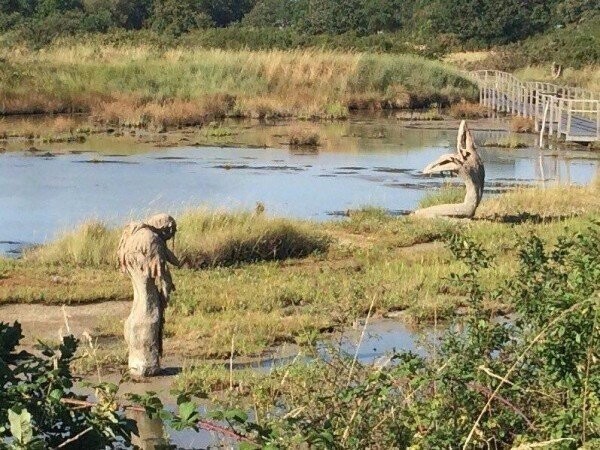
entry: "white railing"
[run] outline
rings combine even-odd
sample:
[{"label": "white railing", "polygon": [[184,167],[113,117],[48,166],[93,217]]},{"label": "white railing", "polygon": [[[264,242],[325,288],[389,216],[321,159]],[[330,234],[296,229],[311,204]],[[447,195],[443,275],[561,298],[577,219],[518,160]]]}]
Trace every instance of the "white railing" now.
[{"label": "white railing", "polygon": [[528,117],[535,120],[535,131],[547,129],[549,137],[554,133],[558,136],[564,135],[566,140],[579,141],[600,141],[600,93],[574,87],[564,86],[546,82],[522,81],[510,73],[492,70],[469,71],[469,76],[479,85],[479,103],[493,110],[519,116]]}]

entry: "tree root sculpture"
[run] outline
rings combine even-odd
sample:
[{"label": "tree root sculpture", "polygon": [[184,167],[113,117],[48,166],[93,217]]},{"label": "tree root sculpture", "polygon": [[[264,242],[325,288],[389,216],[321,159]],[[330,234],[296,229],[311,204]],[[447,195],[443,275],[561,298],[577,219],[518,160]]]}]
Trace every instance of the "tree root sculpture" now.
[{"label": "tree root sculpture", "polygon": [[117,252],[120,269],[129,276],[133,284],[134,296],[131,312],[125,322],[124,333],[129,352],[128,366],[131,374],[137,377],[155,376],[160,370],[160,358],[162,354],[163,329],[164,325],[164,310],[167,305],[170,293],[175,290],[168,264],[179,266],[179,262],[166,243],[176,235],[176,221],[166,214],[158,214],[143,222],[133,222],[124,229]]},{"label": "tree root sculpture", "polygon": [[472,218],[483,196],[485,177],[484,165],[476,149],[472,135],[464,119],[460,125],[457,140],[457,153],[443,155],[437,160],[429,165],[423,170],[423,174],[432,174],[446,172],[458,174],[464,181],[466,188],[466,194],[463,202],[459,204],[449,204],[437,205],[415,211],[413,215],[431,218],[439,217]]}]

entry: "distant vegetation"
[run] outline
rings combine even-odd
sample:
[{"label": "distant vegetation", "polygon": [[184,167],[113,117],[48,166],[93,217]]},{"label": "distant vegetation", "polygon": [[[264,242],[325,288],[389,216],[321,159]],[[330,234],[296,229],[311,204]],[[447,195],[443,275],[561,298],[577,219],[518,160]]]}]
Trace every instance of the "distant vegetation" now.
[{"label": "distant vegetation", "polygon": [[[126,33],[143,31],[139,39],[167,45],[184,43],[218,48],[281,49],[315,47],[348,50],[352,49],[391,52],[413,52],[431,55],[459,49],[472,49],[509,44],[540,35],[548,36],[543,39],[529,41],[519,49],[527,54],[530,62],[547,62],[550,57],[564,64],[590,64],[598,61],[598,8],[595,0],[511,0],[500,2],[489,0],[419,0],[410,2],[398,0],[92,0],[0,0],[0,33],[8,43],[28,43],[35,46],[45,45],[57,38],[85,33],[104,33],[109,40],[137,39]],[[560,52],[563,47],[574,51]],[[590,33],[595,35],[594,40],[590,41]]]},{"label": "distant vegetation", "polygon": [[293,116],[303,118],[344,118],[350,109],[371,109],[439,106],[477,97],[477,88],[458,71],[444,64],[414,55],[390,55],[345,53],[311,50],[269,51],[225,50],[190,48],[163,49],[149,45],[108,45],[93,42],[86,43],[58,43],[42,50],[4,49],[0,53],[0,114],[56,113],[83,112],[90,113],[100,122],[112,125],[165,128],[176,126],[195,125],[227,116],[266,118]]}]

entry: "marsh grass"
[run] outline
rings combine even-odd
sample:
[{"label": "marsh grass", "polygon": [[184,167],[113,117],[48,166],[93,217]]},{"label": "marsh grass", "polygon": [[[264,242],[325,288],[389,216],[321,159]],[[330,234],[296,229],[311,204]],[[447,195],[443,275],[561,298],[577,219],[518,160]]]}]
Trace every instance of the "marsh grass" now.
[{"label": "marsh grass", "polygon": [[519,69],[515,72],[516,76],[524,80],[539,81],[544,81],[561,85],[565,85],[579,87],[596,92],[600,91],[600,71],[597,66],[587,66],[576,69],[571,67],[565,67],[559,79],[554,79],[551,73],[550,64],[543,66],[530,66]]},{"label": "marsh grass", "polygon": [[444,117],[436,107],[432,109],[422,110],[410,110],[397,112],[395,116],[397,120],[408,121],[439,121],[444,120]]},{"label": "marsh grass", "polygon": [[214,393],[234,389],[241,394],[247,393],[248,387],[257,383],[259,379],[264,378],[260,373],[253,369],[234,369],[232,373],[223,363],[210,364],[210,363],[199,362],[197,363],[184,366],[181,373],[177,375],[173,384],[173,388],[186,392],[193,392],[195,396],[201,397],[209,397]]},{"label": "marsh grass", "polygon": [[478,119],[485,118],[489,116],[488,108],[484,106],[477,103],[473,103],[462,101],[463,102],[456,103],[449,108],[448,114],[455,119]]},{"label": "marsh grass", "polygon": [[86,42],[78,44],[57,44],[37,51],[9,48],[0,51],[0,56],[5,62],[0,70],[0,114],[54,112],[91,112],[100,120],[124,125],[166,127],[201,123],[225,115],[238,115],[262,118],[294,116],[344,118],[349,107],[368,107],[360,99],[370,96],[384,107],[410,107],[452,103],[464,98],[473,99],[476,93],[474,85],[455,70],[441,63],[410,55],[384,55],[311,50],[271,51],[222,50],[194,48],[178,48],[167,50],[149,46],[112,46]]},{"label": "marsh grass", "polygon": [[419,208],[425,208],[436,205],[443,204],[447,204],[462,203],[466,193],[464,186],[459,185],[452,183],[445,183],[441,188],[425,195],[419,203]]},{"label": "marsh grass", "polygon": [[517,116],[511,118],[509,127],[510,131],[514,133],[530,133],[534,131],[535,127],[535,123],[532,118]]},{"label": "marsh grass", "polygon": [[[314,231],[309,225],[282,219],[270,218],[259,212],[223,212],[204,210],[195,210],[183,213],[178,219],[177,252],[183,264],[192,268],[238,265],[244,263],[306,257],[311,254],[326,251],[330,241],[325,234]],[[27,261],[56,266],[64,265],[86,267],[99,267],[114,266],[120,231],[99,222],[87,222],[74,231],[66,233],[55,241],[26,251],[24,257]]]},{"label": "marsh grass", "polygon": [[529,145],[521,138],[515,134],[513,132],[507,136],[498,138],[499,139],[486,140],[482,145],[482,147],[495,147],[511,149],[527,148]]},{"label": "marsh grass", "polygon": [[493,197],[485,200],[477,211],[477,216],[492,219],[498,219],[509,220],[519,215],[527,215],[547,219],[551,218],[572,217],[598,212],[600,208],[600,202],[598,181],[590,186],[571,186],[567,188],[559,186],[544,188],[538,187],[534,188],[526,187],[516,188],[499,196]]},{"label": "marsh grass", "polygon": [[[589,187],[522,188],[494,197],[485,197],[474,221],[428,220],[410,216],[394,217],[382,209],[368,208],[350,212],[348,220],[319,224],[269,218],[259,211],[239,213],[199,211],[178,216],[180,228],[175,249],[178,255],[200,257],[192,266],[202,265],[203,270],[185,268],[173,270],[177,287],[167,310],[167,352],[191,358],[229,358],[232,337],[235,337],[235,356],[259,355],[274,345],[286,342],[299,344],[314,336],[339,329],[366,315],[374,295],[378,298],[372,312],[374,318],[392,312],[401,313],[405,320],[423,324],[446,319],[467,306],[465,288],[450,281],[450,274],[461,270],[461,264],[453,259],[445,243],[450,235],[462,234],[479,243],[495,258],[493,268],[481,270],[481,277],[487,288],[492,289],[515,275],[514,255],[519,243],[533,232],[552,244],[566,230],[573,234],[583,230],[600,214],[598,186]],[[23,260],[9,261],[0,259],[0,303],[38,302],[47,304],[80,303],[131,299],[131,285],[126,277],[118,276],[113,258],[118,232],[95,225],[86,225],[82,231],[35,250]],[[510,308],[497,298],[483,305],[490,315],[510,312]],[[262,247],[270,232],[286,242],[287,236],[301,236],[288,243]],[[99,330],[104,336],[120,335],[120,326],[98,323]],[[290,259],[274,260],[273,254],[292,256],[289,248],[301,248]],[[96,250],[90,249],[92,239],[104,243]],[[288,249],[283,253],[270,253],[279,247]]]},{"label": "marsh grass", "polygon": [[182,260],[187,266],[195,268],[236,265],[244,263],[306,257],[312,254],[326,251],[329,244],[327,236],[314,230],[307,224],[269,217],[259,211],[251,212],[213,212],[206,210],[199,210],[183,214],[178,222],[180,231],[177,238],[178,252]]},{"label": "marsh grass", "polygon": [[321,138],[318,127],[301,124],[300,125],[296,125],[290,128],[288,132],[288,142],[290,146],[303,147],[318,147],[321,142]]},{"label": "marsh grass", "polygon": [[95,267],[110,265],[114,265],[119,235],[117,230],[109,229],[105,224],[95,221],[90,221],[83,224],[73,232],[67,232],[50,244],[36,247],[25,251],[24,260],[50,265],[61,265]]}]

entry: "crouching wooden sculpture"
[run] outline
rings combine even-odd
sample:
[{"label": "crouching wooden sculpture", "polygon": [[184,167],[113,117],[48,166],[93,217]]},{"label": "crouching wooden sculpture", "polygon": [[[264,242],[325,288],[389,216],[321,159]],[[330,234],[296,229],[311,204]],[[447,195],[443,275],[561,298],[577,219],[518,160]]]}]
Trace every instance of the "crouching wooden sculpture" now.
[{"label": "crouching wooden sculpture", "polygon": [[415,215],[423,217],[441,217],[472,218],[480,202],[483,195],[485,176],[484,165],[475,147],[474,141],[465,121],[463,120],[460,125],[458,133],[456,153],[443,155],[437,160],[429,165],[423,170],[423,174],[430,174],[448,172],[458,174],[463,180],[466,187],[466,194],[463,202],[459,204],[449,204],[437,205],[415,211]]},{"label": "crouching wooden sculpture", "polygon": [[162,347],[164,320],[164,310],[167,305],[170,293],[175,290],[169,269],[168,264],[179,265],[179,261],[167,246],[167,242],[176,235],[176,221],[166,214],[158,214],[143,222],[135,222],[128,225],[123,232],[118,246],[118,258],[120,269],[131,278],[134,292],[134,297],[131,312],[125,323],[124,332],[129,352],[128,364],[130,372],[133,376],[140,377],[152,376],[160,372],[160,358],[162,354]]}]

